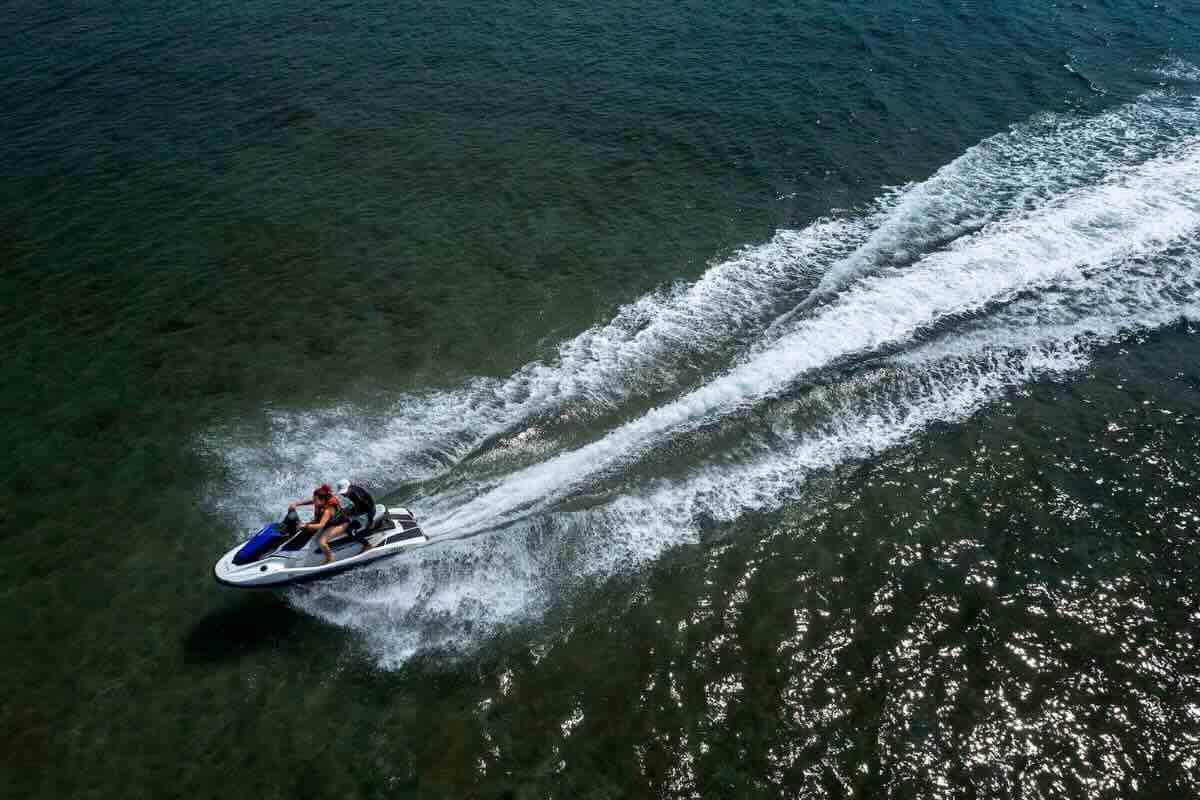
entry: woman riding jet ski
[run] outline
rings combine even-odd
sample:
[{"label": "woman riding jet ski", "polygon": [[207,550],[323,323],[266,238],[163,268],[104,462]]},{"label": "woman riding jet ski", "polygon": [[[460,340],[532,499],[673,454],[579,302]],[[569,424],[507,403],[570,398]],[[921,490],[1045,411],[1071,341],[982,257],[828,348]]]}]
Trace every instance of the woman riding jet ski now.
[{"label": "woman riding jet ski", "polygon": [[[367,490],[342,480],[336,497],[324,483],[315,492],[312,500],[291,504],[283,521],[266,525],[253,537],[224,555],[214,567],[215,579],[222,584],[240,587],[271,587],[314,580],[375,561],[428,541],[410,512],[403,507],[390,511],[385,505],[375,504]],[[301,525],[296,506],[314,504],[314,521]],[[318,535],[317,548],[310,545],[314,535]]]},{"label": "woman riding jet ski", "polygon": [[300,527],[319,534],[317,543],[325,555],[325,564],[334,562],[334,556],[327,542],[332,538],[345,534],[362,544],[364,553],[373,546],[360,532],[368,529],[374,518],[374,501],[366,490],[344,479],[339,482],[338,495],[334,495],[327,483],[315,489],[311,500],[295,502],[289,505],[289,511],[294,511],[299,505],[314,505],[313,521]]}]

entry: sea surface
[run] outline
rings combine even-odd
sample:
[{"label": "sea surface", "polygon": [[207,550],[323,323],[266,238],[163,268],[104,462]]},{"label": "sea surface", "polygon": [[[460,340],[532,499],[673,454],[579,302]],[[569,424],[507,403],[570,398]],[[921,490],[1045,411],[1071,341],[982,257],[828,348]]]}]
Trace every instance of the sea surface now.
[{"label": "sea surface", "polygon": [[[0,794],[5,798],[1183,798],[1200,796],[1200,13],[1192,0],[776,2],[102,2],[3,0],[0,4],[0,453],[0,644]],[[244,594],[213,582],[216,558],[320,483],[348,477],[417,514],[432,542],[403,556],[305,588]]]}]

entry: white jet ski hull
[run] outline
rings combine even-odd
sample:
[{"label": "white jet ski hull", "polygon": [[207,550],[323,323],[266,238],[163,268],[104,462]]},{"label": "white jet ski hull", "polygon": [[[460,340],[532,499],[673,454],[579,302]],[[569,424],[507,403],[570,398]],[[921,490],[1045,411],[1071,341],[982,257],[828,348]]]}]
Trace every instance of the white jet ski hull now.
[{"label": "white jet ski hull", "polygon": [[329,564],[323,564],[324,556],[313,536],[292,549],[289,542],[258,560],[239,565],[234,563],[234,558],[247,543],[242,543],[228,551],[214,566],[214,577],[223,585],[241,588],[272,588],[317,580],[384,559],[429,542],[406,507],[388,510],[385,506],[377,505],[376,522],[364,536],[374,547],[363,554],[363,545],[346,535],[329,543],[336,560]]}]

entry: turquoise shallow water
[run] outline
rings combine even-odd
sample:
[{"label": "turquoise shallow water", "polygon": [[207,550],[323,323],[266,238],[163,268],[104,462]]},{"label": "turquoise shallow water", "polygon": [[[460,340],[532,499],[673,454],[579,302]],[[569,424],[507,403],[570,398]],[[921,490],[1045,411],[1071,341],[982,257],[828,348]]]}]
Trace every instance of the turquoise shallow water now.
[{"label": "turquoise shallow water", "polygon": [[[0,327],[9,351],[0,397],[6,484],[0,676],[0,780],[20,797],[862,796],[1109,797],[1196,794],[1196,479],[1200,80],[1196,14],[1186,3],[626,4],[261,4],[0,6]],[[317,482],[345,474],[414,509],[436,541],[420,553],[307,590],[244,597],[216,587],[209,567],[239,536]]]}]

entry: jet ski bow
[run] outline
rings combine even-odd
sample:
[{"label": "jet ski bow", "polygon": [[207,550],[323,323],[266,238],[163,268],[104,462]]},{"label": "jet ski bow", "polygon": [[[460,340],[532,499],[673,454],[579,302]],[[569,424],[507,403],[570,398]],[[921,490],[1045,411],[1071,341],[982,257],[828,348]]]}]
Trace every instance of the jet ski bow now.
[{"label": "jet ski bow", "polygon": [[402,507],[391,509],[377,503],[373,520],[367,529],[357,534],[372,544],[372,549],[364,553],[364,545],[347,534],[328,542],[335,558],[332,563],[324,564],[324,555],[316,543],[312,532],[299,529],[289,518],[294,517],[294,511],[281,523],[272,523],[264,527],[253,537],[227,552],[215,565],[214,574],[217,581],[224,585],[242,588],[271,588],[320,579],[387,558],[428,541],[410,511]]}]

